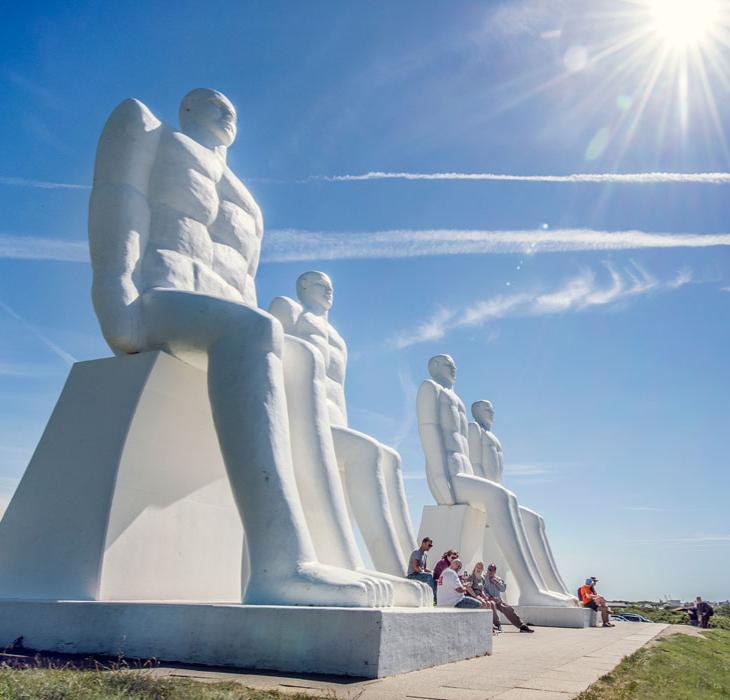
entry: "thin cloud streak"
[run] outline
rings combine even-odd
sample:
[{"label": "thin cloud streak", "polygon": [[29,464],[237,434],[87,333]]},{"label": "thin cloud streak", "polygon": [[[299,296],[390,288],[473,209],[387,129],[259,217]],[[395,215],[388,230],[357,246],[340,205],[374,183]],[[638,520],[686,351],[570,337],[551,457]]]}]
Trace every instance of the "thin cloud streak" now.
[{"label": "thin cloud streak", "polygon": [[29,236],[16,236],[0,234],[0,259],[51,260],[49,261],[89,263],[88,243],[84,241],[63,240]]},{"label": "thin cloud streak", "polygon": [[31,188],[50,189],[90,190],[91,186],[81,184],[53,182],[41,180],[4,176],[0,176],[0,185]]},{"label": "thin cloud streak", "polygon": [[604,264],[608,274],[608,281],[599,280],[593,270],[585,269],[556,288],[545,291],[522,292],[496,296],[475,302],[465,307],[454,309],[440,308],[430,317],[421,322],[412,329],[398,334],[386,343],[398,350],[417,344],[442,338],[450,331],[464,327],[473,327],[509,317],[531,317],[583,311],[596,307],[611,307],[635,297],[650,293],[677,289],[691,281],[691,274],[686,270],[680,271],[675,278],[667,281],[658,280],[636,262],[632,262],[631,266],[621,270],[608,263]]},{"label": "thin cloud streak", "polygon": [[505,254],[523,254],[644,249],[685,248],[701,248],[717,246],[730,246],[730,234],[652,233],[636,230],[613,232],[581,228],[577,229],[533,230],[462,230],[458,229],[404,230],[399,229],[368,232],[320,232],[292,229],[270,230],[264,237],[263,262],[272,263],[318,260],[400,258],[446,255]]},{"label": "thin cloud streak", "polygon": [[677,172],[609,173],[576,173],[565,175],[524,175],[492,173],[439,172],[431,173],[374,171],[361,174],[327,175],[313,175],[298,181],[299,183],[320,182],[345,182],[379,180],[434,181],[494,181],[556,183],[610,183],[633,184],[682,183],[725,184],[730,183],[730,173],[726,172],[685,173]]},{"label": "thin cloud streak", "polygon": [[74,356],[67,352],[55,343],[39,329],[21,316],[4,302],[0,301],[0,308],[20,323],[42,343],[49,350],[69,366],[73,365],[77,361]]}]

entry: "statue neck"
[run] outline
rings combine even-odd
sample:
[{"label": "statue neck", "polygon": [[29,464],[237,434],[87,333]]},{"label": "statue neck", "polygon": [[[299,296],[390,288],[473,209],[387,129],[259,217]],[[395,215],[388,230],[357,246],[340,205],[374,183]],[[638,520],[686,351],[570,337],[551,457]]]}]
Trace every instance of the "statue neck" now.
[{"label": "statue neck", "polygon": [[328,309],[322,307],[303,304],[303,307],[305,311],[324,319],[324,320],[328,320]]},{"label": "statue neck", "polygon": [[484,421],[477,421],[480,426],[483,430],[487,432],[491,432],[492,426],[492,424],[488,422]]},{"label": "statue neck", "polygon": [[454,382],[447,379],[441,379],[436,377],[432,377],[433,380],[438,384],[447,389],[453,389],[455,383]]},{"label": "statue neck", "polygon": [[182,130],[185,134],[201,145],[211,150],[225,162],[227,158],[227,147],[223,145],[213,136],[206,130],[201,128],[193,124]]}]

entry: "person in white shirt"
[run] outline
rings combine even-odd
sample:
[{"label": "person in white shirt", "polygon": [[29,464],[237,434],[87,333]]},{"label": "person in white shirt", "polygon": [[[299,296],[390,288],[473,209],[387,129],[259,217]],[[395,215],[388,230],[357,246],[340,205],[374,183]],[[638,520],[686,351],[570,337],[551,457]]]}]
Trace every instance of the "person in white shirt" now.
[{"label": "person in white shirt", "polygon": [[470,596],[466,594],[466,590],[458,575],[458,571],[462,568],[462,563],[458,558],[451,561],[450,566],[444,569],[438,580],[437,587],[437,605],[441,607],[474,608],[479,608],[486,607],[486,603]]}]

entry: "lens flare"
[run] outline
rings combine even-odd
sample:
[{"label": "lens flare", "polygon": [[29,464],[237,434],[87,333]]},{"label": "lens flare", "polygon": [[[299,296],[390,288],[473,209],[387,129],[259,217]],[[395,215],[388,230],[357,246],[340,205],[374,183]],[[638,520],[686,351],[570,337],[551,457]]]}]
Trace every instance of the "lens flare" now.
[{"label": "lens flare", "polygon": [[714,25],[720,14],[720,5],[719,0],[648,0],[648,7],[651,19],[652,28],[656,35],[672,48],[684,48],[700,44],[709,37]]}]

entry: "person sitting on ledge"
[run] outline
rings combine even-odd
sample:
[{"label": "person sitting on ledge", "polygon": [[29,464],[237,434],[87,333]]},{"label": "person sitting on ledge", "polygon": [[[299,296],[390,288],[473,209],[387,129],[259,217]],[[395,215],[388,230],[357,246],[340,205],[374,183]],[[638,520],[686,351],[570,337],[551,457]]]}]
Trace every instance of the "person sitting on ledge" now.
[{"label": "person sitting on ledge", "polygon": [[459,553],[455,550],[450,549],[442,555],[442,557],[435,566],[433,572],[433,579],[437,581],[445,569],[449,567],[450,564],[454,559],[459,558]]},{"label": "person sitting on ledge", "polygon": [[434,602],[436,602],[436,582],[431,572],[427,567],[427,552],[433,547],[433,543],[431,539],[427,537],[422,540],[420,547],[411,553],[408,564],[407,578],[421,581],[431,586],[434,594]]},{"label": "person sitting on ledge", "polygon": [[467,594],[466,590],[459,577],[458,573],[461,568],[462,564],[458,558],[454,558],[450,563],[448,567],[444,569],[438,580],[437,589],[437,605],[441,607],[474,608],[479,608],[486,607],[486,603],[475,598]]},{"label": "person sitting on ledge", "polygon": [[488,600],[492,602],[495,610],[494,616],[496,629],[501,631],[501,624],[496,611],[502,612],[512,624],[516,627],[523,633],[534,633],[514,610],[514,608],[506,603],[501,599],[501,595],[506,589],[506,583],[496,574],[497,568],[496,564],[490,563],[487,569],[487,574],[484,586],[484,591]]},{"label": "person sitting on ledge", "polygon": [[579,589],[580,600],[583,607],[589,608],[595,611],[600,611],[602,619],[602,627],[611,627],[616,626],[609,622],[609,612],[605,599],[595,591],[595,583],[598,580],[593,577],[585,578],[585,583]]}]

